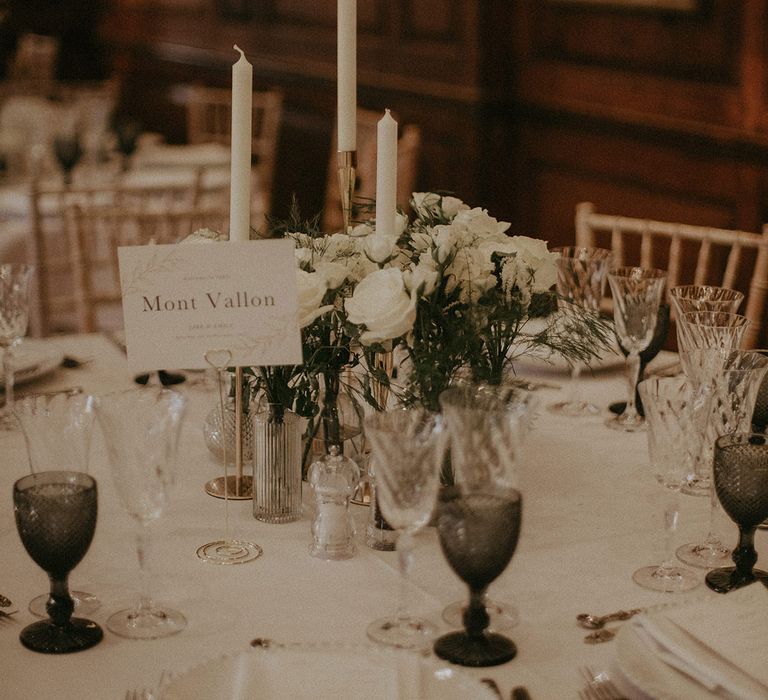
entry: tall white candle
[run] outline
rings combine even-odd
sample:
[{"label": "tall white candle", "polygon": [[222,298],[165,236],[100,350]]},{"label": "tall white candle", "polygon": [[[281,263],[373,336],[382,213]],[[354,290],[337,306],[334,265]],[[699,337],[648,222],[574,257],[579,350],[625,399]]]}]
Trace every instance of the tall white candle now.
[{"label": "tall white candle", "polygon": [[241,54],[239,60],[233,65],[232,72],[231,146],[230,234],[230,241],[248,241],[250,236],[251,163],[252,95],[253,89],[252,66],[246,59],[243,51],[236,44],[234,48]]},{"label": "tall white candle", "polygon": [[337,0],[337,109],[338,151],[356,151],[356,91],[357,83],[356,72],[357,34],[357,0]]},{"label": "tall white candle", "polygon": [[392,117],[388,108],[377,126],[377,169],[376,192],[376,232],[393,238],[396,234],[397,147],[397,123]]}]

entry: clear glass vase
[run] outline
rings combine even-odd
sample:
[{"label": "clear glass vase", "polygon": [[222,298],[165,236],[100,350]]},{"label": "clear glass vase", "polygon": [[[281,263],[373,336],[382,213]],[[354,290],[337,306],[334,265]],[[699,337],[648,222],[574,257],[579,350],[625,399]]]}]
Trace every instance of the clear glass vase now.
[{"label": "clear glass vase", "polygon": [[270,523],[284,523],[298,520],[302,514],[302,437],[305,421],[295,413],[280,406],[270,405],[266,410],[256,413],[253,420],[253,512],[256,519]]},{"label": "clear glass vase", "polygon": [[[227,462],[234,465],[235,457],[235,405],[233,397],[228,397],[225,402],[223,419],[218,403],[208,414],[204,422],[203,429],[205,442],[208,448],[220,461],[223,455],[224,445],[226,445]],[[242,423],[243,437],[243,462],[249,462],[253,457],[253,423],[250,419],[250,410],[244,414]]]}]

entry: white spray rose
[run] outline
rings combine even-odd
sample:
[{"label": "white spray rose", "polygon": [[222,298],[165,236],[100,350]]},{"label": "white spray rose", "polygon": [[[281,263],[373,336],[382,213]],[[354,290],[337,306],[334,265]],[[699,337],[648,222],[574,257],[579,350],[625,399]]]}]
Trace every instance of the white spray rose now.
[{"label": "white spray rose", "polygon": [[369,259],[378,264],[384,264],[392,257],[395,252],[395,241],[388,237],[378,234],[374,234],[364,239],[363,246],[365,253]]},{"label": "white spray rose", "polygon": [[322,300],[327,289],[326,278],[320,273],[309,273],[300,269],[296,271],[299,315],[299,325],[302,329],[321,315],[333,309],[332,305],[321,306]]},{"label": "white spray rose", "polygon": [[349,321],[359,325],[364,325],[366,329],[361,335],[360,341],[364,346],[393,339],[403,335],[411,330],[416,316],[415,300],[407,293],[401,271],[396,268],[385,268],[373,272],[367,276],[357,285],[351,298],[345,299],[345,307]]},{"label": "white spray rose", "polygon": [[433,228],[431,233],[435,250],[436,260],[441,263],[445,262],[455,251],[457,243],[457,237],[456,232],[451,225],[438,225]]},{"label": "white spray rose", "polygon": [[422,254],[417,265],[411,270],[407,270],[403,272],[403,278],[406,289],[410,294],[415,294],[419,292],[424,296],[428,296],[433,292],[437,285],[438,279],[438,275],[435,262],[429,254]]},{"label": "white spray rose", "polygon": [[459,199],[451,196],[443,196],[440,200],[440,206],[444,215],[450,219],[454,218],[459,212],[469,210],[469,206]]},{"label": "white spray rose", "polygon": [[322,260],[315,264],[315,272],[324,278],[329,289],[337,289],[342,286],[349,275],[348,268],[340,262],[324,261]]},{"label": "white spray rose", "polygon": [[555,260],[559,257],[559,253],[548,251],[547,245],[545,241],[524,236],[514,236],[510,239],[513,244],[518,268],[518,280],[523,267],[532,271],[530,285],[532,292],[544,292],[551,288],[557,281],[557,269]]}]

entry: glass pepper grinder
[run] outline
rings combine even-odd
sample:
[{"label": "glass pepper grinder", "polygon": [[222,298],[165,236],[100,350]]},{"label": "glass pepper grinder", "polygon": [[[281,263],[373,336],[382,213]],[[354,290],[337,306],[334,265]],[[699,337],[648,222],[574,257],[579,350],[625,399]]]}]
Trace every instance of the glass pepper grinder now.
[{"label": "glass pepper grinder", "polygon": [[330,445],[328,454],[321,456],[311,464],[308,475],[308,480],[316,500],[316,512],[312,525],[313,542],[310,548],[310,554],[318,558],[329,560],[340,560],[352,557],[356,550],[354,540],[355,530],[349,507],[351,499],[360,480],[360,471],[357,463],[343,455],[338,445]]}]

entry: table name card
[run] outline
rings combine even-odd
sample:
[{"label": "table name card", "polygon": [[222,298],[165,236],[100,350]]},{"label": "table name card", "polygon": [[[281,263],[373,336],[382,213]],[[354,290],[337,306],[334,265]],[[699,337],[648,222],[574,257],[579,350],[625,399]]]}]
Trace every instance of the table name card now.
[{"label": "table name card", "polygon": [[301,364],[302,356],[298,315],[294,251],[294,243],[285,239],[221,244],[190,244],[131,246],[118,248],[128,362],[132,369],[139,371],[163,368],[206,368],[205,352],[224,348],[232,352],[232,366]]}]

